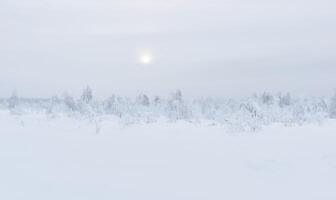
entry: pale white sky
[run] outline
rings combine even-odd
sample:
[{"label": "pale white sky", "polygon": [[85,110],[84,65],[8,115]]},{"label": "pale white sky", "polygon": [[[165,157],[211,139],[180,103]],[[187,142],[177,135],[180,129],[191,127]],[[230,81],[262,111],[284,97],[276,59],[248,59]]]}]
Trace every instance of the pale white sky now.
[{"label": "pale white sky", "polygon": [[[329,94],[336,85],[336,3],[332,0],[214,0],[207,1],[195,0],[116,0],[112,2],[107,0],[0,0],[0,96],[8,96],[15,88],[23,96],[48,96],[66,91],[77,94],[89,83],[98,96],[106,97],[112,93],[129,94],[136,94],[141,92],[163,94],[179,89],[190,95],[248,95],[254,92],[271,91],[288,91],[312,94]],[[142,52],[152,53],[153,63],[146,65],[138,64],[139,57]]]}]

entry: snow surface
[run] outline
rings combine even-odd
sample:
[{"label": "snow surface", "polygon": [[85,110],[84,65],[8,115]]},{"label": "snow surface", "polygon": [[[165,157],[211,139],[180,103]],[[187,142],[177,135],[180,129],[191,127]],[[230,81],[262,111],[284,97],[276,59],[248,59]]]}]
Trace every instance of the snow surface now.
[{"label": "snow surface", "polygon": [[288,199],[313,199],[336,200],[336,121],[329,120],[321,124],[309,124],[304,126],[290,127],[271,125],[258,132],[230,133],[221,126],[209,126],[202,124],[193,124],[185,122],[169,123],[138,124],[126,126],[110,121],[105,121],[98,135],[92,122],[64,117],[49,119],[42,115],[27,115],[23,116],[7,115],[0,115],[0,199],[13,200],[62,200],[109,199],[125,200],[134,199],[152,200],[165,199],[170,200],[203,199],[256,199],[261,200]]}]

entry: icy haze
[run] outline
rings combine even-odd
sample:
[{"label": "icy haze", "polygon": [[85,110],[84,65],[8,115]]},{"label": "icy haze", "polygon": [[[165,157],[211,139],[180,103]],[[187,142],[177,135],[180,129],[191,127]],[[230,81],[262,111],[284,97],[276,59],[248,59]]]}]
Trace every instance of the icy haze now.
[{"label": "icy haze", "polygon": [[336,9],[336,0],[104,0],[0,0],[0,200],[227,200],[336,200],[336,89]]},{"label": "icy haze", "polygon": [[[286,91],[319,95],[328,93],[336,86],[336,42],[335,38],[336,4],[334,0],[288,0],[276,1],[254,0],[214,0],[210,1],[190,0],[119,0],[115,1],[99,0],[94,1],[86,0],[59,1],[53,0],[0,0],[0,96],[9,96],[14,88],[24,96],[49,96],[66,90],[75,94],[86,84],[92,85],[98,96],[105,97],[111,93],[132,94],[142,92],[164,94],[179,88],[189,95],[243,95],[264,91]],[[155,59],[150,66],[141,66],[135,61],[140,51],[151,51]]]}]

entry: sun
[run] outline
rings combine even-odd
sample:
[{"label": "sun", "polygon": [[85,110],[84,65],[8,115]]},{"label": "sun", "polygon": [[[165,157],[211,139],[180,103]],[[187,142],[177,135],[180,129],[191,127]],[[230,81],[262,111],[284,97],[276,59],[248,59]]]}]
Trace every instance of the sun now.
[{"label": "sun", "polygon": [[148,53],[142,53],[139,58],[140,63],[146,65],[147,65],[151,63],[152,63],[153,59],[153,58],[152,54]]}]

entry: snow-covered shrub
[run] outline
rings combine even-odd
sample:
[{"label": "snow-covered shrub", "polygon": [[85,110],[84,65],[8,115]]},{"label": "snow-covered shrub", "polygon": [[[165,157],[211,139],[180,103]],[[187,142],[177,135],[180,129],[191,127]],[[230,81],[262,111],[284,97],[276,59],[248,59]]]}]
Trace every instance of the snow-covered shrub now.
[{"label": "snow-covered shrub", "polygon": [[103,119],[108,119],[118,120],[124,124],[145,123],[151,123],[163,120],[174,122],[180,120],[196,123],[204,123],[222,125],[229,127],[233,130],[241,130],[254,131],[273,123],[278,123],[288,125],[292,125],[316,122],[321,122],[325,119],[330,118],[336,118],[336,95],[331,98],[314,97],[300,98],[295,98],[288,93],[275,95],[269,93],[257,94],[249,98],[240,99],[220,98],[203,98],[187,99],[183,96],[181,91],[177,91],[167,98],[157,96],[151,97],[146,94],[141,94],[134,98],[125,97],[113,95],[102,101],[94,100],[92,90],[87,86],[80,97],[76,98],[66,94],[61,98],[55,96],[47,99],[31,98],[19,98],[15,93],[9,98],[0,100],[0,108],[7,109],[12,113],[16,114],[33,113],[45,113],[52,116],[59,114],[64,114],[78,118],[88,119],[99,127],[99,122]]}]

